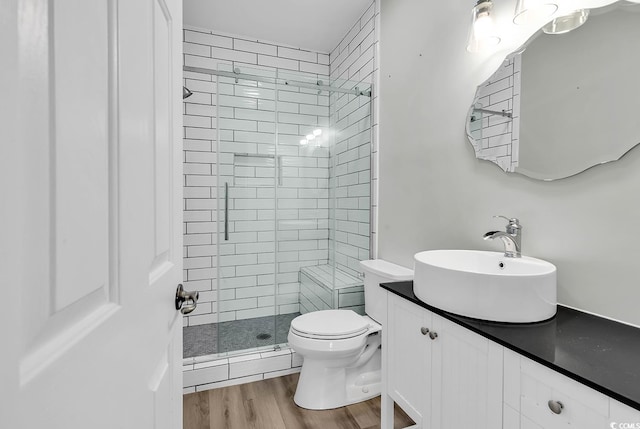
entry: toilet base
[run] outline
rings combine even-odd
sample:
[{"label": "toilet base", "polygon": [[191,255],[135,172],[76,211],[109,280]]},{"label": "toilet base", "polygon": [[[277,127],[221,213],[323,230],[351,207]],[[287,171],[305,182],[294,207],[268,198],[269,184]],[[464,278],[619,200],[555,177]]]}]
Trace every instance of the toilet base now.
[{"label": "toilet base", "polygon": [[294,397],[294,402],[302,408],[314,410],[332,409],[364,401],[380,395],[381,389],[381,352],[378,348],[371,358],[364,364],[358,367],[328,368],[325,361],[319,361],[305,358]]}]

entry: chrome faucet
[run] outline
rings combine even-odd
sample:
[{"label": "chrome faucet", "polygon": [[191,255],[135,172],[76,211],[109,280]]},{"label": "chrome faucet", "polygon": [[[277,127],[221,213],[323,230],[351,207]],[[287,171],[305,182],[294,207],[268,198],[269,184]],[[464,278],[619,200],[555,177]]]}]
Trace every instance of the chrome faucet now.
[{"label": "chrome faucet", "polygon": [[517,218],[508,218],[504,216],[494,216],[494,218],[505,218],[508,222],[506,226],[506,232],[502,231],[489,231],[483,235],[484,240],[499,238],[501,239],[505,247],[505,257],[512,257],[517,258],[521,257],[521,235],[522,227]]}]

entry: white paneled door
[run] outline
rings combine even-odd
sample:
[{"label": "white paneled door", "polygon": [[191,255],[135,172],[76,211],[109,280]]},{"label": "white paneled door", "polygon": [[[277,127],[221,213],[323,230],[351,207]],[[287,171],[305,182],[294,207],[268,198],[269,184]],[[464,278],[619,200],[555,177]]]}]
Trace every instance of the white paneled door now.
[{"label": "white paneled door", "polygon": [[0,36],[3,49],[2,100],[2,229],[2,287],[9,310],[0,320],[3,343],[0,397],[0,426],[26,428],[180,428],[182,423],[181,393],[182,316],[174,307],[174,296],[182,275],[182,183],[181,100],[182,0],[2,0]]}]

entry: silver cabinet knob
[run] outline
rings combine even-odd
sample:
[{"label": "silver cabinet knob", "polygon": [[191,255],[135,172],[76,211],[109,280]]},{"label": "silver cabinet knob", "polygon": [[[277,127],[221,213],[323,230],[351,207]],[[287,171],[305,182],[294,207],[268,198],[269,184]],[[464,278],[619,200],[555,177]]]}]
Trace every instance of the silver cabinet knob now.
[{"label": "silver cabinet knob", "polygon": [[548,406],[551,411],[556,414],[560,414],[564,408],[563,404],[559,401],[551,400],[548,401]]},{"label": "silver cabinet knob", "polygon": [[175,306],[176,310],[180,310],[182,314],[188,314],[192,312],[197,306],[197,301],[199,297],[199,292],[195,291],[191,292],[185,291],[182,284],[179,284],[177,288],[175,299]]},{"label": "silver cabinet knob", "polygon": [[420,330],[422,334],[423,335],[427,335],[429,333],[429,329],[425,327],[421,327]]},{"label": "silver cabinet knob", "polygon": [[435,340],[438,336],[437,332],[433,332],[433,331],[429,333],[429,336],[431,340]]}]

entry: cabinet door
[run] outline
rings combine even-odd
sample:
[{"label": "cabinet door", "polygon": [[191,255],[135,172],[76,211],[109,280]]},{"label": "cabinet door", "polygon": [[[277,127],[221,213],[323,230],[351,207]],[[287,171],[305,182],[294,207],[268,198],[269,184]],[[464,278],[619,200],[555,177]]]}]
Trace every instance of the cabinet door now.
[{"label": "cabinet door", "polygon": [[388,395],[421,427],[428,428],[428,409],[431,382],[430,377],[431,364],[429,335],[423,335],[422,328],[430,329],[431,313],[408,301],[390,294],[389,299],[387,327],[385,327],[388,340],[387,358]]},{"label": "cabinet door", "polygon": [[502,378],[503,348],[479,335],[437,315],[433,315],[432,329],[438,336],[432,340],[432,389],[431,424],[433,428],[447,429],[472,427],[478,429],[493,429],[502,427]]}]

